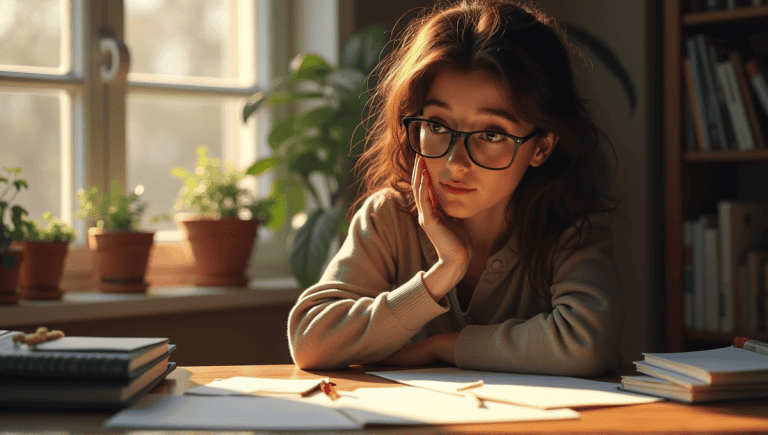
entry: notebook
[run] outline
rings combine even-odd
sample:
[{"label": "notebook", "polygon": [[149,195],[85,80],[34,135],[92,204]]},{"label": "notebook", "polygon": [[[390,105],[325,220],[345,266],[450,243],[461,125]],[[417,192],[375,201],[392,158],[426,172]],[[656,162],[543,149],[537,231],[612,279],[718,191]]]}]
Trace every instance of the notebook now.
[{"label": "notebook", "polygon": [[768,356],[747,350],[731,346],[723,348],[709,350],[669,353],[643,353],[645,365],[684,375],[709,385],[764,382],[768,381]]},{"label": "notebook", "polygon": [[623,376],[621,384],[625,390],[674,400],[687,403],[697,403],[715,401],[768,397],[768,382],[740,384],[708,385],[700,385],[684,386],[662,379],[650,376]]},{"label": "notebook", "polygon": [[87,380],[70,378],[66,379],[33,379],[27,378],[5,379],[0,384],[0,408],[10,407],[57,408],[100,408],[115,409],[124,407],[139,399],[153,388],[175,369],[177,363],[169,362],[169,352],[140,368],[136,377],[125,382],[107,381],[100,379]]},{"label": "notebook", "polygon": [[168,338],[103,337],[94,337],[70,336],[46,342],[33,347],[23,344],[13,343],[12,338],[17,332],[13,331],[0,331],[0,378],[31,377],[35,378],[48,377],[86,377],[126,379],[135,378],[139,373],[139,369],[147,363],[168,352]]}]

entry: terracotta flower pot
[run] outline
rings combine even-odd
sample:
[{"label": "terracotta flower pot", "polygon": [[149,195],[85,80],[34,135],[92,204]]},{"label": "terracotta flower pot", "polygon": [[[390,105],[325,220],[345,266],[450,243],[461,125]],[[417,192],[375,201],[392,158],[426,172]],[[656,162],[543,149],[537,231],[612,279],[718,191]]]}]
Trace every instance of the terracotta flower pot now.
[{"label": "terracotta flower pot", "polygon": [[23,249],[12,247],[6,252],[0,252],[0,260],[5,256],[10,256],[14,258],[15,262],[14,266],[10,269],[6,269],[0,261],[0,304],[12,305],[17,303],[20,297],[16,290],[18,282],[19,273],[23,259]]},{"label": "terracotta flower pot", "polygon": [[147,290],[148,284],[145,280],[146,271],[153,243],[154,232],[107,231],[97,228],[89,228],[88,233],[88,238],[90,249],[95,252],[100,280],[99,288],[101,292],[118,293],[141,293]]},{"label": "terracotta flower pot", "polygon": [[248,261],[257,237],[257,230],[261,221],[256,219],[249,220],[233,219],[191,219],[178,222],[186,234],[184,245],[186,256],[192,261],[195,274],[193,282],[195,286],[245,286],[248,280],[244,273]]},{"label": "terracotta flower pot", "polygon": [[23,260],[19,274],[18,291],[22,299],[39,300],[50,300],[61,299],[64,291],[60,286],[69,245],[69,241],[57,241],[31,242],[27,241],[22,243],[24,250]]}]

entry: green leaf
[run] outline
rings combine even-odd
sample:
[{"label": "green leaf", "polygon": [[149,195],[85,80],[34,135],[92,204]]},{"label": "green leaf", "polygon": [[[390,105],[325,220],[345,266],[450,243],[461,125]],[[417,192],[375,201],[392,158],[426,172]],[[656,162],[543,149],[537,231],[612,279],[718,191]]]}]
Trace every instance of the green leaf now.
[{"label": "green leaf", "polygon": [[322,79],[332,71],[331,67],[323,58],[316,54],[307,53],[303,53],[296,56],[290,63],[290,80],[297,82],[303,80],[312,80],[322,84]]},{"label": "green leaf", "polygon": [[243,110],[243,119],[245,121],[256,111],[262,107],[271,106],[277,106],[291,103],[299,101],[326,98],[326,95],[320,92],[292,92],[284,90],[265,94],[259,92],[250,97]]},{"label": "green leaf", "polygon": [[26,181],[21,179],[17,179],[19,180],[15,180],[13,184],[17,190],[21,190],[22,186],[24,188],[28,188],[28,185]]},{"label": "green leaf", "polygon": [[280,156],[273,156],[261,159],[255,162],[247,169],[246,174],[251,175],[257,176],[268,170],[269,170],[283,163],[283,158]]},{"label": "green leaf", "polygon": [[286,116],[285,118],[281,119],[274,124],[268,136],[268,143],[271,149],[275,150],[279,149],[281,145],[291,137],[297,133],[296,124],[297,126],[299,116]]},{"label": "green leaf", "polygon": [[321,128],[331,119],[332,119],[335,113],[335,109],[328,107],[318,107],[299,116],[297,127],[305,129],[314,127]]},{"label": "green leaf", "polygon": [[270,204],[268,208],[271,219],[265,226],[271,231],[276,232],[280,230],[284,223],[286,218],[286,203],[282,193],[274,189],[269,198]]},{"label": "green leaf", "polygon": [[329,211],[318,209],[312,212],[303,226],[297,231],[290,255],[290,264],[292,272],[302,287],[306,288],[317,283],[322,272],[322,268],[328,258],[329,250],[332,241],[338,234],[340,224],[343,220],[345,208],[343,203],[335,204]]},{"label": "green leaf", "polygon": [[360,70],[366,77],[375,68],[378,63],[386,45],[385,29],[383,25],[376,24],[362,29],[356,32],[347,40],[342,48],[341,53],[340,66],[347,68],[354,68]]}]

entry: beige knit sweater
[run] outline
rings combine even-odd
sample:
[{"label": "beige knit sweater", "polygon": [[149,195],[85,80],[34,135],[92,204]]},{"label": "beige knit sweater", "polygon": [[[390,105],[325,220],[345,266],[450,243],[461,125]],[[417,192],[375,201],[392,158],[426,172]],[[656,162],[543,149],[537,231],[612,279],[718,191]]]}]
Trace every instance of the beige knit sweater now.
[{"label": "beige knit sweater", "polygon": [[[332,369],[381,361],[408,343],[446,332],[460,332],[455,351],[457,367],[465,369],[575,376],[595,376],[617,367],[623,318],[622,296],[614,260],[613,237],[609,218],[604,215],[591,216],[592,229],[587,240],[577,249],[554,255],[554,280],[546,297],[541,296],[529,285],[510,243],[489,258],[466,311],[462,311],[454,288],[436,304],[424,286],[421,275],[437,261],[436,251],[415,217],[396,208],[396,203],[404,201],[393,190],[383,190],[368,198],[354,216],[347,238],[317,283],[304,291],[290,313],[288,324],[289,347],[294,361],[301,368]],[[566,237],[575,229],[569,228],[562,236]]]}]

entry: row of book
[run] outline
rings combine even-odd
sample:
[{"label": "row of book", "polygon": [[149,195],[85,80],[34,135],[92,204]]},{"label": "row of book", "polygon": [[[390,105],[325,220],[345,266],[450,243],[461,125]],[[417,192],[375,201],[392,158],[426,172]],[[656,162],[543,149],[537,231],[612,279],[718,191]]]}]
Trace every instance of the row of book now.
[{"label": "row of book", "polygon": [[753,7],[768,4],[768,1],[764,0],[690,0],[690,11],[697,11],[722,10],[730,10],[745,7]]},{"label": "row of book", "polygon": [[115,409],[124,407],[136,401],[162,381],[176,366],[176,362],[169,362],[169,355],[177,347],[168,338],[96,337],[65,337],[35,345],[13,342],[14,331],[0,330],[0,407],[62,407]]},{"label": "row of book", "polygon": [[734,150],[746,151],[768,147],[764,125],[768,115],[768,69],[763,58],[756,56],[747,56],[740,50],[729,47],[727,41],[700,33],[686,39],[685,50],[686,55],[682,63],[687,98],[685,102],[687,137],[686,149],[692,151],[711,151]]},{"label": "row of book", "polygon": [[683,221],[684,274],[684,326],[689,329],[712,332],[731,333],[736,332],[751,333],[762,332],[768,330],[768,225],[768,203],[744,201],[719,201],[716,214],[701,214],[698,219]]}]

